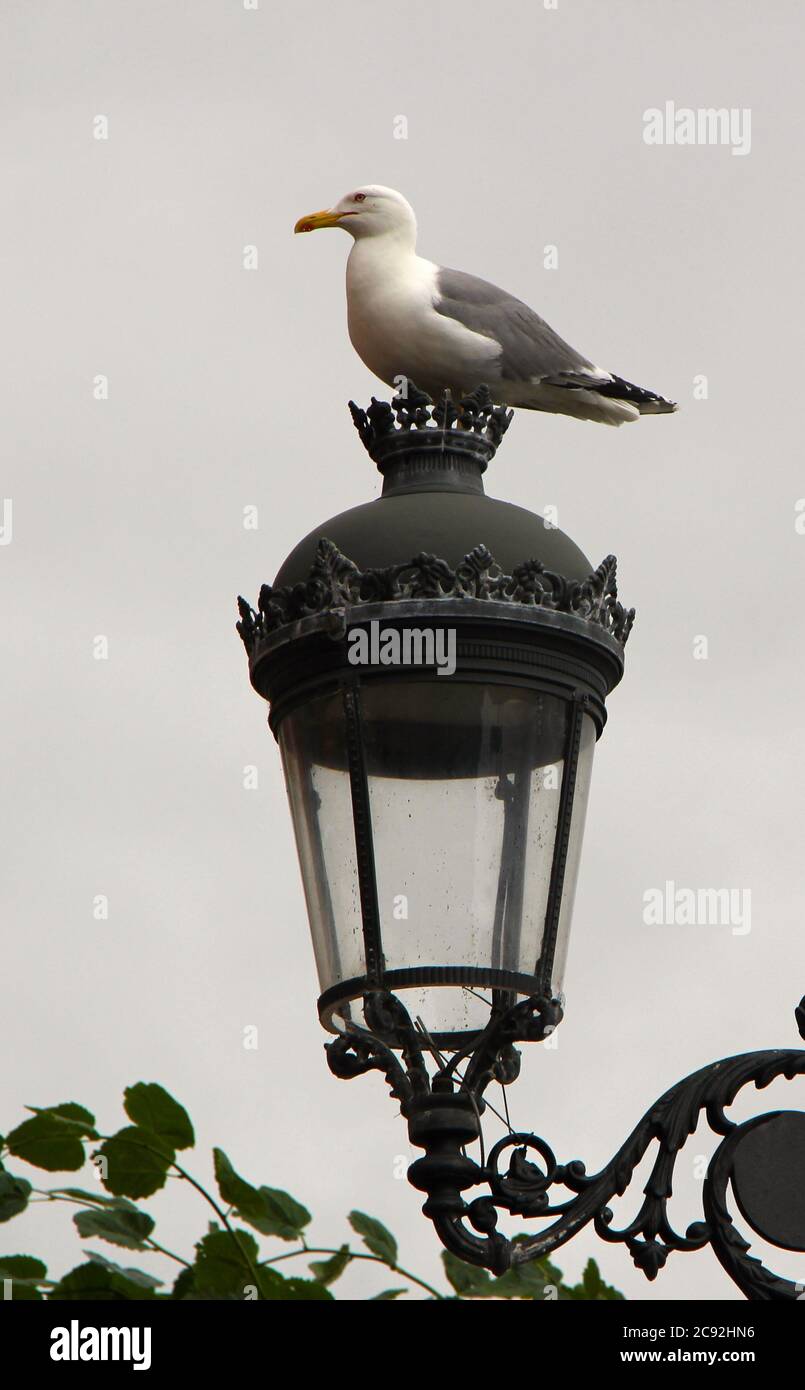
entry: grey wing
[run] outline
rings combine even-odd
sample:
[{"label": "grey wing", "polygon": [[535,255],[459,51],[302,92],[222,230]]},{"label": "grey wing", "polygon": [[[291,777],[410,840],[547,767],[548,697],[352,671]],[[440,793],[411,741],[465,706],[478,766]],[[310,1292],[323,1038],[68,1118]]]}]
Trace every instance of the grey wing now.
[{"label": "grey wing", "polygon": [[488,282],[467,273],[440,267],[437,276],[437,295],[433,306],[439,313],[455,319],[471,330],[497,341],[502,348],[501,373],[503,380],[519,381],[542,380],[550,384],[589,386],[611,380],[610,375],[602,372],[567,344],[539,315],[523,302]]}]

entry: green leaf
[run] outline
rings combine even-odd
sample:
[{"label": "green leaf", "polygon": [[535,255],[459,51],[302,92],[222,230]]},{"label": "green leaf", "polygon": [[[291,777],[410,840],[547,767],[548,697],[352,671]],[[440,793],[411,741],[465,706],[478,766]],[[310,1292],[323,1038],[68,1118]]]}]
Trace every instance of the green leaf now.
[{"label": "green leaf", "polygon": [[160,1084],[140,1082],[124,1091],[124,1108],[130,1119],[138,1126],[151,1131],[165,1141],[175,1150],[182,1150],[194,1146],[195,1138],[193,1127],[186,1110]]},{"label": "green leaf", "polygon": [[11,1281],[10,1296],[12,1300],[41,1301],[42,1294],[37,1286],[46,1281],[47,1269],[42,1261],[34,1257],[26,1255],[0,1255],[0,1296],[4,1295],[6,1281]]},{"label": "green leaf", "polygon": [[109,1301],[138,1301],[155,1297],[153,1289],[144,1287],[125,1275],[105,1266],[96,1259],[92,1259],[67,1273],[49,1293],[50,1300]]},{"label": "green leaf", "polygon": [[15,1176],[3,1170],[0,1174],[0,1222],[8,1221],[26,1208],[32,1188],[30,1182],[23,1178]]},{"label": "green leaf", "polygon": [[622,1301],[625,1297],[612,1286],[605,1283],[601,1276],[596,1260],[590,1259],[585,1268],[580,1284],[567,1288],[565,1296],[569,1299],[580,1301]]},{"label": "green leaf", "polygon": [[262,1266],[259,1272],[259,1290],[261,1299],[267,1301],[332,1301],[333,1297],[325,1286],[319,1281],[296,1277],[283,1277],[275,1270]]},{"label": "green leaf", "polygon": [[81,1188],[66,1187],[50,1189],[51,1193],[67,1196],[104,1207],[121,1208],[132,1210],[137,1210],[135,1204],[125,1197],[110,1197],[100,1192],[95,1193]]},{"label": "green leaf", "polygon": [[532,1260],[512,1267],[502,1275],[490,1281],[489,1285],[476,1296],[502,1298],[517,1298],[535,1300],[544,1300],[549,1289],[557,1288],[557,1299],[563,1296],[561,1285],[553,1278],[541,1260]]},{"label": "green leaf", "polygon": [[249,1214],[261,1215],[263,1208],[259,1193],[254,1187],[237,1174],[224,1151],[219,1148],[213,1148],[215,1178],[220,1194],[226,1203],[237,1209],[242,1216]]},{"label": "green leaf", "polygon": [[9,1296],[12,1301],[42,1301],[43,1295],[38,1287],[36,1281],[15,1279],[0,1266],[0,1298],[6,1298],[6,1284],[10,1281],[11,1288]]},{"label": "green leaf", "polygon": [[287,1241],[297,1240],[312,1218],[307,1208],[283,1190],[262,1186],[258,1189],[262,1202],[262,1211],[259,1217],[250,1216],[244,1218],[263,1234],[276,1236]]},{"label": "green leaf", "polygon": [[47,1111],[43,1111],[18,1126],[9,1135],[7,1141],[10,1152],[32,1165],[50,1171],[75,1171],[84,1166],[85,1154],[81,1136],[83,1128],[78,1122],[59,1116]]},{"label": "green leaf", "polygon": [[64,1119],[75,1125],[77,1133],[84,1137],[96,1139],[99,1137],[95,1128],[96,1123],[95,1116],[86,1108],[75,1102],[66,1102],[54,1106],[44,1107],[27,1106],[35,1115],[48,1114]]},{"label": "green leaf", "polygon": [[140,1210],[128,1208],[87,1209],[75,1213],[73,1220],[81,1237],[99,1237],[117,1245],[130,1249],[143,1250],[148,1248],[144,1240],[155,1228],[155,1221],[148,1215]]},{"label": "green leaf", "polygon": [[246,1297],[246,1287],[256,1284],[255,1275],[249,1263],[256,1268],[259,1257],[257,1242],[249,1232],[237,1230],[238,1242],[226,1231],[215,1232],[203,1237],[196,1247],[197,1257],[193,1267],[195,1292],[201,1295]]},{"label": "green leaf", "polygon": [[[192,1270],[177,1280],[174,1297],[201,1298],[245,1299],[253,1296],[252,1291],[256,1288],[260,1301],[329,1301],[332,1297],[324,1285],[315,1280],[285,1278],[273,1269],[258,1265],[259,1253],[257,1243],[249,1232],[238,1229],[238,1245],[228,1232],[215,1232],[203,1238],[197,1245],[197,1258]],[[252,1267],[244,1254],[248,1254]]]},{"label": "green leaf", "polygon": [[349,1245],[342,1245],[337,1253],[327,1260],[311,1262],[309,1267],[316,1280],[326,1286],[335,1282],[342,1274],[350,1262],[351,1258]]},{"label": "green leaf", "polygon": [[381,1292],[368,1301],[387,1301],[394,1300],[408,1292],[407,1288],[392,1288]]},{"label": "green leaf", "polygon": [[35,1257],[24,1255],[2,1255],[0,1259],[0,1280],[11,1277],[16,1279],[40,1282],[47,1277],[47,1267],[42,1261]]},{"label": "green leaf", "polygon": [[302,1278],[293,1277],[283,1279],[281,1288],[271,1294],[272,1301],[333,1301],[333,1296],[325,1286],[319,1280],[310,1280]]},{"label": "green leaf", "polygon": [[596,1261],[590,1257],[584,1270],[582,1278],[582,1285],[587,1299],[599,1299],[604,1286]]},{"label": "green leaf", "polygon": [[484,1269],[471,1265],[448,1251],[442,1251],[442,1258],[447,1279],[455,1291],[461,1296],[482,1296],[491,1282],[491,1276]]},{"label": "green leaf", "polygon": [[107,1176],[103,1179],[105,1188],[113,1194],[133,1198],[150,1196],[164,1186],[168,1169],[175,1159],[174,1150],[166,1141],[150,1131],[139,1126],[129,1126],[119,1131],[104,1142],[98,1152],[108,1160]]},{"label": "green leaf", "polygon": [[194,1291],[194,1269],[185,1266],[180,1272],[175,1281],[170,1295],[171,1299],[178,1300],[191,1298]]},{"label": "green leaf", "polygon": [[275,1236],[288,1241],[299,1239],[304,1228],[312,1219],[309,1211],[286,1192],[266,1187],[255,1188],[237,1174],[227,1156],[221,1149],[215,1148],[214,1152],[215,1175],[219,1190],[224,1200],[235,1208],[242,1219],[265,1235]]},{"label": "green leaf", "polygon": [[376,1255],[392,1267],[396,1266],[398,1254],[397,1242],[394,1237],[381,1222],[359,1211],[352,1211],[349,1215],[349,1221],[353,1229],[361,1236],[370,1252]]},{"label": "green leaf", "polygon": [[101,1265],[105,1268],[115,1272],[145,1289],[154,1289],[162,1285],[163,1281],[147,1272],[134,1268],[123,1268],[108,1259],[98,1252],[87,1251],[87,1255],[90,1260]]},{"label": "green leaf", "polygon": [[469,1264],[449,1252],[444,1251],[442,1258],[448,1280],[458,1295],[463,1298],[520,1298],[531,1299],[544,1298],[548,1285],[560,1286],[562,1276],[560,1271],[549,1264],[548,1260],[535,1260],[513,1267],[498,1278],[492,1278],[485,1270]]}]

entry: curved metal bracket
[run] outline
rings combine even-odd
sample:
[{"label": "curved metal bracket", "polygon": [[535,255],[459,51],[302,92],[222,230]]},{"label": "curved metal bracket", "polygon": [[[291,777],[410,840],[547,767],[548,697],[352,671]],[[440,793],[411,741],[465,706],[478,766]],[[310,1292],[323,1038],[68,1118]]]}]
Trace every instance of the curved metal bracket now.
[{"label": "curved metal bracket", "polygon": [[[778,1138],[783,1120],[799,1122],[797,1162],[805,1139],[805,1120],[798,1112],[768,1113],[740,1125],[727,1118],[724,1111],[749,1082],[761,1090],[776,1079],[805,1075],[805,1050],[771,1050],[738,1055],[709,1064],[673,1086],[647,1111],[609,1163],[600,1172],[589,1176],[581,1160],[560,1164],[546,1142],[533,1133],[509,1133],[484,1156],[481,1117],[485,1108],[484,1091],[492,1080],[509,1085],[520,1072],[515,1042],[544,1039],[562,1017],[558,1002],[533,997],[493,1017],[473,1045],[446,1062],[437,1052],[434,1074],[429,1075],[424,1057],[430,1041],[395,996],[379,991],[364,999],[365,1015],[372,1032],[355,1027],[326,1047],[330,1070],[342,1079],[380,1069],[408,1122],[410,1141],[426,1153],[409,1167],[409,1181],[428,1196],[424,1208],[446,1248],[463,1260],[501,1273],[513,1265],[548,1256],[590,1222],[603,1241],[625,1243],[637,1267],[653,1280],[673,1250],[698,1250],[709,1244],[724,1268],[748,1299],[792,1300],[801,1297],[804,1286],[776,1275],[747,1253],[750,1245],[736,1229],[726,1199],[742,1149],[759,1126],[775,1121]],[[690,1223],[683,1235],[673,1229],[667,1213],[676,1158],[704,1112],[711,1130],[724,1137],[708,1167],[703,1194],[704,1219]],[[627,1227],[615,1229],[609,1202],[626,1192],[636,1168],[654,1140],[659,1147],[639,1212]],[[797,1215],[775,1214],[778,1245],[805,1250],[805,1206],[800,1202]],[[499,1210],[518,1216],[553,1221],[537,1234],[509,1239],[496,1230]],[[798,1192],[799,1174],[788,1171],[793,1154],[777,1153],[771,1181]],[[768,1200],[756,1182],[741,1208],[752,1229],[770,1238],[752,1204]],[[465,1145],[481,1141],[481,1163],[466,1158]],[[794,1011],[800,1033],[805,1038],[805,997]],[[399,1059],[383,1035],[404,1040]],[[552,1205],[553,1189],[564,1188],[571,1196]],[[483,1185],[488,1192],[469,1201],[462,1194]],[[766,1129],[767,1139],[774,1140],[775,1129]]]}]

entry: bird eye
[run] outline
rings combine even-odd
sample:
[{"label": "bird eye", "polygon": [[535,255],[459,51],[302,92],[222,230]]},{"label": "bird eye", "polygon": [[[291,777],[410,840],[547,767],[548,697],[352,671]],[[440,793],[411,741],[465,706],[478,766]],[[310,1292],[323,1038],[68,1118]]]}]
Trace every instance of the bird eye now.
[{"label": "bird eye", "polygon": [[363,202],[367,196],[364,193],[356,193],[353,200],[356,202]]}]

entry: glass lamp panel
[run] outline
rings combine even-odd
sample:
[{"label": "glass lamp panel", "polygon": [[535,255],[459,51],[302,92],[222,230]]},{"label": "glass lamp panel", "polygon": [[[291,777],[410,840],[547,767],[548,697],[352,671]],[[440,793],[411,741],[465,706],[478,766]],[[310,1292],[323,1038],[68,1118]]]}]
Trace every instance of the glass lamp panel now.
[{"label": "glass lamp panel", "polygon": [[555,997],[563,997],[565,971],[587,809],[596,739],[596,730],[592,719],[585,715],[583,719],[573,803],[573,808],[555,952],[551,980],[552,991]]},{"label": "glass lamp panel", "polygon": [[[564,700],[532,689],[433,678],[429,682],[393,681],[365,685],[361,691],[363,734],[369,787],[384,960],[387,971],[425,967],[470,967],[533,976],[542,942],[562,784],[567,712]],[[417,988],[405,1001],[418,1010],[431,1033],[477,1029],[488,1020],[489,987],[478,987],[483,1000],[456,986]]]},{"label": "glass lamp panel", "polygon": [[341,981],[365,975],[365,961],[350,782],[346,761],[343,709],[340,693],[300,707],[281,722],[278,735],[303,882],[317,968],[322,992]]},{"label": "glass lamp panel", "polygon": [[[383,962],[386,972],[445,968],[464,972],[466,983],[393,983],[413,1017],[420,1016],[431,1035],[478,1031],[488,1022],[491,987],[465,975],[475,969],[522,977],[521,994],[537,987],[564,775],[569,711],[566,700],[534,689],[433,676],[428,680],[386,678],[363,681],[360,691],[362,741],[369,796]],[[337,691],[287,713],[278,733],[322,992],[366,973],[343,697]],[[561,990],[595,740],[594,722],[584,716],[554,966],[549,981],[557,995]],[[353,1019],[363,1021],[360,999],[350,1005]]]}]

